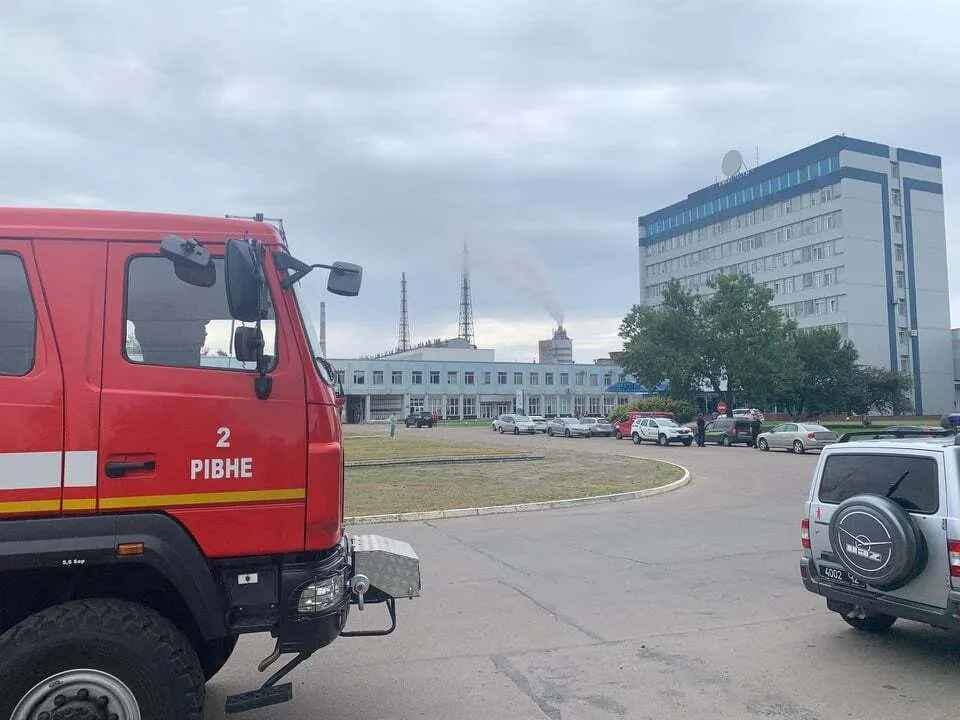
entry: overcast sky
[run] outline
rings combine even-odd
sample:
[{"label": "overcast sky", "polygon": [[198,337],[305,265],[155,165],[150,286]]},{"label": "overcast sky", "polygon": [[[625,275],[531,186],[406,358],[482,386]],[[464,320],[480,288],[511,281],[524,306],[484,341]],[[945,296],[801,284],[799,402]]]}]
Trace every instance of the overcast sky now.
[{"label": "overcast sky", "polygon": [[[350,2],[158,3],[105,2],[7,2],[0,15],[0,204],[136,209],[210,214],[263,212],[284,218],[293,252],[315,263],[344,258],[364,265],[364,286],[359,299],[328,298],[328,350],[334,358],[381,351],[397,343],[400,271],[407,272],[413,339],[456,334],[460,249],[470,244],[477,341],[503,360],[531,360],[553,325],[548,308],[561,308],[579,360],[589,361],[619,347],[617,324],[638,296],[636,218],[715,180],[727,148],[766,161],[839,132],[942,155],[951,285],[960,289],[960,254],[955,241],[960,220],[960,2],[656,2],[643,0],[494,2]],[[315,303],[324,297],[322,277],[304,281]],[[960,298],[951,292],[953,318],[960,318]]]}]

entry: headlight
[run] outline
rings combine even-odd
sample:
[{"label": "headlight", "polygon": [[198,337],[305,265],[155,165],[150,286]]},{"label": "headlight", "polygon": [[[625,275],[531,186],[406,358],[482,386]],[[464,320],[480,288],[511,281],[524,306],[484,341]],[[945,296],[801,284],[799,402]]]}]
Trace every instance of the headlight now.
[{"label": "headlight", "polygon": [[299,597],[297,609],[299,613],[308,614],[321,612],[337,604],[342,598],[345,586],[343,572],[320,581],[311,583],[302,590]]}]

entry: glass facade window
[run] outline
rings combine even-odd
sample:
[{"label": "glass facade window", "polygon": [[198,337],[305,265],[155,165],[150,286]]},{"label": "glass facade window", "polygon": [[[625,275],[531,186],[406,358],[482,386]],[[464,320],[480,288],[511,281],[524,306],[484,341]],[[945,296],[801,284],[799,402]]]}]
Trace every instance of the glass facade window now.
[{"label": "glass facade window", "polygon": [[464,384],[469,385],[475,385],[475,371],[464,371]]},{"label": "glass facade window", "polygon": [[497,376],[497,385],[507,385],[507,371],[498,371]]},{"label": "glass facade window", "polygon": [[412,395],[410,398],[410,413],[416,413],[424,411],[425,405],[425,400],[424,396],[420,395]]},{"label": "glass facade window", "polygon": [[586,400],[585,396],[581,395],[576,395],[574,398],[574,414],[576,417],[580,417],[584,415],[586,411]]},{"label": "glass facade window", "polygon": [[457,384],[459,375],[458,371],[447,371],[447,384]]},{"label": "glass facade window", "polygon": [[412,384],[423,384],[423,371],[412,371],[411,376],[412,380]]},{"label": "glass facade window", "polygon": [[892,189],[891,193],[893,205],[896,207],[901,207],[901,194],[899,189]]},{"label": "glass facade window", "polygon": [[544,384],[550,386],[554,385],[554,373],[550,372],[546,372],[544,375]]},{"label": "glass facade window", "polygon": [[581,386],[585,385],[585,378],[586,374],[585,371],[578,371],[576,374],[576,385]]},{"label": "glass facade window", "polygon": [[459,409],[459,397],[448,397],[447,399],[446,418],[452,418],[459,417],[460,414]]},{"label": "glass facade window", "polygon": [[529,375],[529,385],[539,385],[539,374],[536,372],[531,372]]},{"label": "glass facade window", "polygon": [[598,386],[599,384],[599,375],[597,374],[591,373],[590,376],[590,385],[593,386]]},{"label": "glass facade window", "polygon": [[605,373],[603,377],[603,385],[606,387],[612,384],[612,373]]},{"label": "glass facade window", "polygon": [[890,174],[892,178],[896,179],[900,179],[900,171],[898,162],[890,162],[891,170]]},{"label": "glass facade window", "polygon": [[589,398],[589,414],[598,416],[603,414],[603,408],[602,403],[603,399],[602,396],[596,395],[591,395]]},{"label": "glass facade window", "polygon": [[898,234],[902,234],[903,227],[902,224],[902,217],[895,215],[893,218],[893,227],[894,233]]},{"label": "glass facade window", "polygon": [[483,374],[483,383],[487,385],[491,384],[491,376],[492,376],[491,372],[487,371],[486,370]]},{"label": "glass facade window", "polygon": [[558,398],[558,407],[557,411],[558,415],[569,415],[570,411],[570,402],[569,397],[563,396]]},{"label": "glass facade window", "polygon": [[475,398],[471,397],[464,397],[463,402],[463,417],[471,419],[476,418],[476,409]]},{"label": "glass facade window", "polygon": [[518,385],[523,385],[523,372],[513,372],[513,384]]},{"label": "glass facade window", "polygon": [[430,384],[436,385],[440,385],[440,371],[430,371]]},{"label": "glass facade window", "polygon": [[377,385],[382,385],[384,382],[384,374],[382,370],[375,370],[372,374],[372,384]]},{"label": "glass facade window", "polygon": [[540,398],[536,396],[532,396],[528,398],[528,414],[533,415],[540,415]]},{"label": "glass facade window", "polygon": [[392,371],[391,376],[391,383],[395,385],[402,384],[403,380],[403,375],[402,371]]},{"label": "glass facade window", "polygon": [[354,370],[353,377],[353,384],[357,385],[361,385],[365,384],[365,370]]},{"label": "glass facade window", "polygon": [[894,245],[895,253],[895,257],[896,261],[900,262],[904,262],[904,247],[902,243],[898,243]]},{"label": "glass facade window", "polygon": [[565,372],[561,372],[559,375],[559,385],[564,386],[569,385],[569,374]]}]

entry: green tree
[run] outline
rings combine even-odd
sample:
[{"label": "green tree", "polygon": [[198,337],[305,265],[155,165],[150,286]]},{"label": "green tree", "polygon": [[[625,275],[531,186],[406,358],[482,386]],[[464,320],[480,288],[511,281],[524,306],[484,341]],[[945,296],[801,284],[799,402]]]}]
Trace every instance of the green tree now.
[{"label": "green tree", "polygon": [[710,283],[713,293],[702,301],[700,311],[702,332],[703,374],[715,391],[723,396],[731,413],[737,396],[746,392],[753,400],[764,400],[774,396],[784,381],[792,381],[799,372],[798,362],[792,351],[790,338],[794,325],[772,306],[773,292],[745,275],[722,275]]},{"label": "green tree", "polygon": [[671,397],[687,399],[692,388],[699,384],[702,377],[702,356],[703,337],[698,298],[681,288],[678,282],[673,281],[665,289],[661,306],[655,307],[634,305],[621,324],[619,334],[624,341],[624,369],[644,385],[654,386],[665,380],[669,381]]},{"label": "green tree", "polygon": [[883,413],[904,414],[912,411],[912,403],[909,393],[912,387],[910,378],[896,370],[867,366],[857,366],[848,397],[848,409],[855,414],[864,415],[872,412]]},{"label": "green tree", "polygon": [[836,328],[792,328],[789,333],[790,351],[797,361],[796,373],[791,377],[786,378],[779,392],[778,402],[796,417],[802,417],[806,414],[825,413],[833,411],[845,412],[849,410],[852,396],[858,386],[858,353],[853,343],[842,336]]}]

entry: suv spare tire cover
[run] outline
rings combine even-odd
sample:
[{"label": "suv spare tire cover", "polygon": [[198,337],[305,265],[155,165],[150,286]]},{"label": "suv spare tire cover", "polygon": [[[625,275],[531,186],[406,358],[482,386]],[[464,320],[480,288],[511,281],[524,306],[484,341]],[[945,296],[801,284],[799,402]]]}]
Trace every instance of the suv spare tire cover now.
[{"label": "suv spare tire cover", "polygon": [[893,500],[878,495],[864,494],[852,497],[841,503],[833,514],[829,526],[830,543],[838,560],[857,580],[882,590],[892,590],[903,586],[923,570],[927,558],[926,545],[922,533],[905,510]]}]

